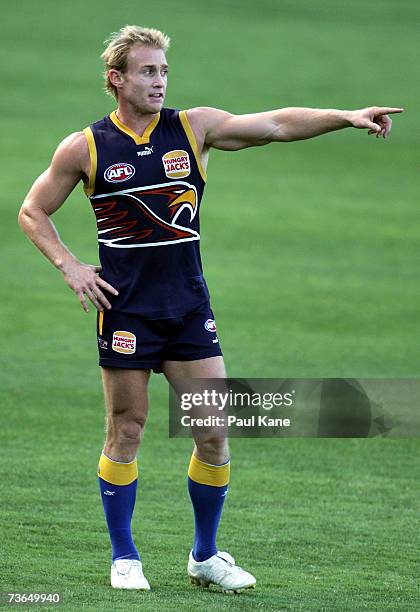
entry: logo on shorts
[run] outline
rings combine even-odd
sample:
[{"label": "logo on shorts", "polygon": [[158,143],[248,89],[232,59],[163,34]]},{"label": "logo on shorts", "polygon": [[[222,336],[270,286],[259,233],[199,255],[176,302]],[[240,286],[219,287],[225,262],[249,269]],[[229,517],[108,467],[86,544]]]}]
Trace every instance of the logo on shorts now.
[{"label": "logo on shorts", "polygon": [[116,352],[124,354],[134,354],[136,347],[136,336],[130,332],[126,331],[117,331],[113,333],[112,349]]},{"label": "logo on shorts", "polygon": [[98,337],[98,343],[100,348],[103,349],[108,349],[108,343],[107,341],[102,339],[103,338]]},{"label": "logo on shorts", "polygon": [[165,173],[168,178],[180,178],[187,177],[190,173],[191,169],[190,164],[189,154],[184,150],[173,150],[163,155],[162,160],[164,165]]},{"label": "logo on shorts", "polygon": [[125,163],[116,163],[106,169],[104,173],[104,177],[106,181],[113,183],[117,183],[126,181],[130,179],[135,173],[135,168],[131,164]]},{"label": "logo on shorts", "polygon": [[216,324],[214,320],[212,319],[208,319],[204,324],[205,329],[210,332],[216,332]]}]

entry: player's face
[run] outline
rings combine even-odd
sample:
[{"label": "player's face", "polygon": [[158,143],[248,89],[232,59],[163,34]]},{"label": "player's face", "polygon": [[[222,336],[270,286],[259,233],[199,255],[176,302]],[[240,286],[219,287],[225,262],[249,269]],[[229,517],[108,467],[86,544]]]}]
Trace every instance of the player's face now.
[{"label": "player's face", "polygon": [[127,71],[121,74],[122,80],[122,87],[118,89],[119,97],[122,96],[142,113],[156,113],[160,111],[163,105],[166,92],[168,67],[166,60],[165,54],[162,50],[141,45],[136,45],[131,48],[127,57]]}]

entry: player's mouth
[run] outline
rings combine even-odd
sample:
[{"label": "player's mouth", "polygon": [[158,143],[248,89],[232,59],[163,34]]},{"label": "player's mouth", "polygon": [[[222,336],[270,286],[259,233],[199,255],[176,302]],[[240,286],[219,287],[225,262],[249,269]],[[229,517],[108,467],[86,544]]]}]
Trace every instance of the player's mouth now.
[{"label": "player's mouth", "polygon": [[163,98],[163,94],[161,93],[154,93],[149,95],[150,98],[158,100],[162,100]]}]

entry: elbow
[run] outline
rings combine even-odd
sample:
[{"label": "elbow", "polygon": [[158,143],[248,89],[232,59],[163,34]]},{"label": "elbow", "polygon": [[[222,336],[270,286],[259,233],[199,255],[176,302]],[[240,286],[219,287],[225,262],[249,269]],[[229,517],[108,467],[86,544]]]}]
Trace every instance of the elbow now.
[{"label": "elbow", "polygon": [[17,220],[19,225],[22,230],[24,229],[25,218],[26,214],[25,205],[23,204],[20,209],[19,211]]},{"label": "elbow", "polygon": [[23,204],[20,209],[18,215],[18,223],[21,229],[24,231],[25,223],[26,223],[27,211],[25,204]]},{"label": "elbow", "polygon": [[295,139],[292,134],[285,129],[284,126],[278,126],[274,133],[273,137],[273,141],[278,142],[291,142],[295,140]]},{"label": "elbow", "polygon": [[297,139],[290,136],[285,135],[281,135],[283,136],[279,138],[278,137],[277,142],[283,142],[287,143],[288,142],[292,142],[296,140],[298,140]]},{"label": "elbow", "polygon": [[308,136],[296,134],[290,134],[283,132],[276,138],[276,142],[285,142],[283,143],[293,142],[306,139],[310,137]]},{"label": "elbow", "polygon": [[28,233],[27,232],[28,225],[31,219],[31,215],[30,208],[27,202],[24,202],[21,207],[18,214],[18,223],[21,229],[24,233]]}]

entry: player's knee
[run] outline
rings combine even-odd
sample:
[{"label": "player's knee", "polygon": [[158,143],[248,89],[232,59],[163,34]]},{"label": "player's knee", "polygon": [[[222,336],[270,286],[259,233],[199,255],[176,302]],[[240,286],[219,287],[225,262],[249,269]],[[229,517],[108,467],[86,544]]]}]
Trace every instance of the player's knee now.
[{"label": "player's knee", "polygon": [[143,401],[134,407],[130,401],[126,401],[120,399],[116,402],[114,402],[108,406],[108,418],[125,421],[128,420],[133,420],[141,422],[145,420],[148,409],[148,401]]},{"label": "player's knee", "polygon": [[130,422],[122,425],[119,429],[117,433],[118,442],[125,445],[130,446],[138,446],[140,443],[142,435],[142,428],[139,423],[134,422]]},{"label": "player's knee", "polygon": [[145,424],[145,418],[136,417],[131,419],[112,419],[112,425],[109,420],[108,427],[108,439],[111,439],[117,443],[126,446],[138,446],[140,443],[143,435]]},{"label": "player's knee", "polygon": [[195,442],[200,454],[203,455],[208,456],[209,454],[218,456],[226,454],[228,449],[228,444],[226,438],[220,436],[220,432],[210,432],[205,436],[200,436]]}]

